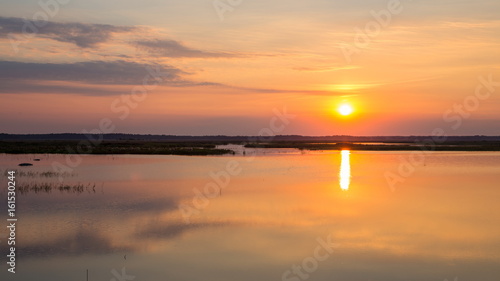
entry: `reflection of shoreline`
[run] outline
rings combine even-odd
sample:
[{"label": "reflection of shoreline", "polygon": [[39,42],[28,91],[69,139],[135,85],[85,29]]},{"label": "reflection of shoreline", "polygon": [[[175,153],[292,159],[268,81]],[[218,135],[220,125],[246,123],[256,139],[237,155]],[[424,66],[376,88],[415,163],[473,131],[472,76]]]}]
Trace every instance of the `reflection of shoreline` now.
[{"label": "reflection of shoreline", "polygon": [[342,190],[348,190],[350,185],[351,176],[350,163],[350,151],[348,150],[342,150],[341,153],[341,163],[339,175],[339,183]]}]

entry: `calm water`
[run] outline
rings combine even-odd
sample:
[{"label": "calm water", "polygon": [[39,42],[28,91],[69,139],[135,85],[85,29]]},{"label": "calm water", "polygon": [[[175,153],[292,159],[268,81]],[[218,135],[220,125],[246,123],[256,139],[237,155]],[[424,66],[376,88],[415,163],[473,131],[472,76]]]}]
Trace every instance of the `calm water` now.
[{"label": "calm water", "polygon": [[[7,272],[5,238],[1,243],[0,280],[86,280],[86,269],[90,280],[120,280],[113,274],[127,273],[121,280],[217,280],[259,281],[276,280],[412,281],[427,280],[500,281],[500,153],[453,152],[433,153],[427,156],[423,164],[391,190],[385,178],[387,172],[397,173],[398,167],[412,152],[328,152],[304,153],[271,150],[256,157],[242,155],[218,157],[149,156],[84,156],[84,162],[70,175],[65,175],[64,184],[82,183],[86,186],[83,190],[71,192],[58,191],[18,194],[17,265],[15,275]],[[65,156],[47,155],[0,155],[0,171],[15,167],[20,172],[49,172],[54,161],[63,162]],[[57,177],[41,177],[36,174],[20,176],[17,183],[57,183]],[[2,175],[1,210],[2,225],[6,223],[6,178]],[[32,167],[17,167],[17,163],[42,158]],[[226,186],[219,191],[211,173],[216,173],[219,183]],[[208,199],[197,194],[205,194],[204,187],[208,187]]]}]

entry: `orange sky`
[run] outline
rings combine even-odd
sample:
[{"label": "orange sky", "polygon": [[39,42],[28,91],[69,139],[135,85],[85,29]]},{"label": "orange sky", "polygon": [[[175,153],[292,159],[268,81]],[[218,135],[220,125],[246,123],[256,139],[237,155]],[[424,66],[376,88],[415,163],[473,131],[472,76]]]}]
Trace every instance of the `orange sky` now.
[{"label": "orange sky", "polygon": [[[110,2],[74,1],[45,11],[36,1],[23,0],[7,4],[0,14],[0,133],[25,133],[79,132],[97,128],[101,118],[110,118],[116,125],[116,132],[203,135],[207,134],[254,135],[269,124],[275,109],[284,109],[296,116],[281,134],[328,135],[346,134],[363,135],[431,134],[434,128],[442,128],[450,135],[486,134],[498,136],[500,116],[500,55],[500,22],[496,12],[500,6],[499,1],[449,1],[437,3],[429,1],[365,1],[361,3],[338,3],[323,1],[244,1],[228,10],[217,10],[212,4],[193,1],[145,1],[139,5],[133,1]],[[133,100],[132,93],[143,85],[143,78],[148,76],[151,84],[144,97]],[[335,110],[342,103],[350,103],[356,112],[348,117],[341,117]],[[21,19],[44,14],[48,22],[27,22]],[[113,104],[125,105],[130,113],[122,119]],[[155,82],[150,70],[159,67],[162,80]],[[477,87],[481,87],[482,99],[475,96]]]}]

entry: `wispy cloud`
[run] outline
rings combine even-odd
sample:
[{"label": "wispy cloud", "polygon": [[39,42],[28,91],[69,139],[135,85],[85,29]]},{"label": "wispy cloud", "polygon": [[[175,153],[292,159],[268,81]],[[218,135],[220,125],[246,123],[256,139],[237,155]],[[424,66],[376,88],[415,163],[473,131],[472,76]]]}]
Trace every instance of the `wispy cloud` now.
[{"label": "wispy cloud", "polygon": [[122,33],[134,31],[138,27],[128,26],[119,26],[103,24],[89,24],[73,22],[64,23],[35,21],[28,21],[15,17],[0,17],[0,37],[6,37],[10,34],[21,34],[25,33],[29,35],[35,35],[62,42],[72,43],[82,48],[87,48],[94,47],[111,39],[113,33]]},{"label": "wispy cloud", "polygon": [[293,70],[311,72],[326,72],[344,70],[355,69],[359,68],[358,66],[354,66],[348,65],[348,66],[328,67],[296,67],[292,68]]},{"label": "wispy cloud", "polygon": [[311,95],[341,95],[342,91],[289,90],[266,88],[235,86],[207,81],[194,81],[185,77],[191,74],[170,65],[152,65],[119,60],[117,61],[98,61],[67,63],[31,63],[8,61],[0,61],[0,93],[19,94],[25,93],[66,94],[72,94],[90,96],[116,95],[123,94],[123,88],[115,87],[121,85],[138,85],[142,83],[145,76],[149,75],[149,71],[155,71],[161,74],[163,86],[172,87],[201,87],[205,86],[235,89],[237,93],[257,93],[282,94],[301,93]]},{"label": "wispy cloud", "polygon": [[57,64],[53,63],[31,63],[7,61],[0,61],[0,93],[39,93],[72,94],[92,96],[114,95],[123,94],[123,89],[116,86],[123,85],[137,85],[142,84],[145,78],[154,74],[161,77],[163,86],[174,87],[219,86],[219,83],[192,81],[183,77],[189,74],[173,66],[145,64],[123,61],[95,61]]},{"label": "wispy cloud", "polygon": [[119,95],[124,93],[124,90],[116,87],[112,88],[93,85],[94,86],[77,83],[59,83],[52,81],[47,82],[30,80],[1,80],[0,89],[0,94],[28,94],[32,93],[41,94],[69,94],[87,96],[106,96]]},{"label": "wispy cloud", "polygon": [[214,52],[198,50],[190,48],[177,41],[169,39],[157,40],[148,40],[138,41],[134,42],[138,47],[145,50],[151,54],[164,57],[179,58],[185,57],[190,58],[212,58],[231,57],[235,57],[239,55],[223,52]]},{"label": "wispy cloud", "polygon": [[[47,63],[30,63],[7,61],[0,61],[0,80],[38,80],[82,82],[92,84],[141,84],[144,76],[148,74],[148,67],[151,68],[151,65],[122,61],[100,61],[80,62],[63,64]],[[176,81],[181,80],[180,76],[186,73],[176,67],[162,65],[158,67],[163,79],[167,81]]]}]

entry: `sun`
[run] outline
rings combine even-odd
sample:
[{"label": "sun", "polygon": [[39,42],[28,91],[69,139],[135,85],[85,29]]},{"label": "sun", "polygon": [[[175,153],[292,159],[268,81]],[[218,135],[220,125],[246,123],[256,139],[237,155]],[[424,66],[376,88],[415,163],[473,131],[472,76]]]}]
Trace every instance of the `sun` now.
[{"label": "sun", "polygon": [[337,110],[338,110],[339,114],[343,116],[347,116],[352,114],[354,110],[352,106],[348,104],[341,104],[343,105],[339,106]]}]

